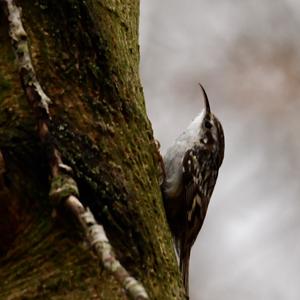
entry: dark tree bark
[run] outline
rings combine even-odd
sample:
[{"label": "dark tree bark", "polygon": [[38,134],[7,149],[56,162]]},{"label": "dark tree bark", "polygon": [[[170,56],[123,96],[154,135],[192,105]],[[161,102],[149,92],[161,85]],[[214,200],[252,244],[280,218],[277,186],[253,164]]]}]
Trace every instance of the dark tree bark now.
[{"label": "dark tree bark", "polygon": [[[22,9],[22,21],[28,37],[32,61],[40,84],[52,102],[50,106],[51,120],[49,124],[51,142],[59,151],[65,163],[72,167],[83,204],[90,207],[98,222],[103,224],[117,257],[129,272],[143,284],[151,299],[184,299],[184,294],[169,231],[165,218],[159,187],[159,158],[150,123],[146,114],[142,88],[139,77],[139,58],[138,35],[139,1],[89,0],[40,1],[24,0],[17,3]],[[2,0],[0,7],[0,146],[3,157],[0,166],[0,299],[127,299],[126,294],[111,274],[98,264],[89,248],[85,246],[83,233],[68,209],[60,209],[56,218],[51,217],[53,209],[49,200],[49,184],[50,172],[48,146],[42,143],[37,133],[37,116],[33,112],[23,88],[9,33],[9,25]]]}]

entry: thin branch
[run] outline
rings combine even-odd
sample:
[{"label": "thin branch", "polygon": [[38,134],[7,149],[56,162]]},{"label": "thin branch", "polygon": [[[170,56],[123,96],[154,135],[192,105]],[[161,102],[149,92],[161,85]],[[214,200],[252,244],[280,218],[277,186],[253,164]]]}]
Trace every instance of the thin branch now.
[{"label": "thin branch", "polygon": [[[132,299],[137,300],[149,299],[149,298],[142,284],[132,277],[116,258],[102,225],[98,224],[89,208],[83,206],[79,199],[79,192],[77,184],[72,175],[72,168],[64,164],[61,155],[54,145],[52,147],[52,155],[50,163],[52,176],[49,196],[54,206],[65,205],[76,217],[84,230],[86,238],[104,267],[114,276]],[[6,5],[9,24],[9,32],[16,55],[22,84],[29,103],[33,109],[37,116],[38,126],[38,134],[42,142],[46,141],[50,136],[48,124],[51,118],[49,110],[50,99],[43,90],[37,78],[32,62],[30,54],[27,35],[22,24],[21,17],[21,9],[15,5],[14,0],[3,0]]]},{"label": "thin branch", "polygon": [[144,288],[136,279],[129,275],[127,271],[120,263],[116,258],[114,254],[111,246],[104,230],[103,226],[99,225],[96,221],[94,217],[89,208],[84,208],[77,198],[73,196],[69,196],[66,201],[66,205],[77,217],[79,221],[84,229],[89,242],[93,248],[96,254],[99,258],[106,269],[113,273],[114,276],[118,281],[125,289],[131,297],[133,299],[140,300],[145,299],[149,299],[147,294]]},{"label": "thin branch", "polygon": [[[31,105],[33,106],[37,105],[45,114],[49,116],[49,105],[51,102],[44,92],[37,79],[36,76],[31,59],[28,44],[27,35],[22,24],[21,19],[21,9],[16,6],[12,0],[5,1],[7,5],[9,26],[10,26],[10,35],[15,52],[18,60],[18,64],[22,83]],[[39,99],[35,99],[36,96]]]}]

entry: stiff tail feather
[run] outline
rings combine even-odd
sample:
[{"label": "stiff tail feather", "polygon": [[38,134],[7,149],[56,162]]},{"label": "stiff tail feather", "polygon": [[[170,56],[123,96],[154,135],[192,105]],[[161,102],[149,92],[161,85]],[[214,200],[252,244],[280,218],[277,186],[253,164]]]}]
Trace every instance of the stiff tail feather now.
[{"label": "stiff tail feather", "polygon": [[189,250],[180,253],[180,269],[183,277],[183,281],[184,285],[186,291],[187,299],[189,299],[189,267],[190,253],[190,249],[187,249]]}]

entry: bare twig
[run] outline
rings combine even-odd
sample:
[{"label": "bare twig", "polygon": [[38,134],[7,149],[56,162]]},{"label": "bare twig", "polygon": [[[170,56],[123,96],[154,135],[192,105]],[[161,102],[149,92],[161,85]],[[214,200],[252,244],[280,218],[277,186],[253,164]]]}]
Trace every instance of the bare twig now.
[{"label": "bare twig", "polygon": [[[84,230],[86,237],[102,264],[118,281],[127,292],[130,297],[135,300],[149,299],[144,287],[134,278],[129,274],[116,258],[102,225],[98,224],[89,208],[83,206],[79,199],[79,192],[77,184],[71,175],[72,168],[64,164],[61,155],[54,145],[52,147],[52,155],[50,163],[52,176],[51,185],[49,196],[54,206],[65,205],[76,217]],[[21,19],[21,9],[16,6],[13,0],[2,0],[6,5],[9,24],[9,31],[13,47],[16,53],[22,85],[27,97],[29,103],[33,109],[37,116],[38,126],[38,134],[42,142],[49,138],[49,130],[48,123],[51,119],[49,109],[50,100],[43,90],[38,81],[32,62],[29,49],[27,35],[23,27]]]},{"label": "bare twig", "polygon": [[106,269],[113,273],[115,277],[133,299],[140,300],[145,299],[149,299],[147,294],[144,288],[136,279],[129,275],[127,271],[120,263],[116,258],[113,252],[112,248],[106,235],[103,226],[99,225],[96,221],[94,217],[89,208],[84,208],[77,198],[71,195],[67,198],[66,202],[66,206],[76,215],[79,221],[84,229],[89,242],[92,246],[96,254],[99,258]]}]

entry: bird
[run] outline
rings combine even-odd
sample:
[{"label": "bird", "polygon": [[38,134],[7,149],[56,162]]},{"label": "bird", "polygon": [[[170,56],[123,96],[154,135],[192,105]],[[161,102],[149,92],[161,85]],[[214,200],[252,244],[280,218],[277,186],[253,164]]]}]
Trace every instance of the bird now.
[{"label": "bird", "polygon": [[166,153],[163,157],[164,169],[164,177],[162,181],[161,188],[166,216],[174,241],[176,251],[178,255],[180,271],[183,277],[183,283],[186,291],[187,299],[189,296],[189,264],[191,249],[203,224],[211,197],[217,180],[219,169],[223,161],[225,144],[223,127],[218,119],[211,111],[209,101],[204,87],[199,83],[203,95],[204,103],[204,108],[200,114],[195,118],[187,128],[175,141],[172,146],[167,149]]}]

